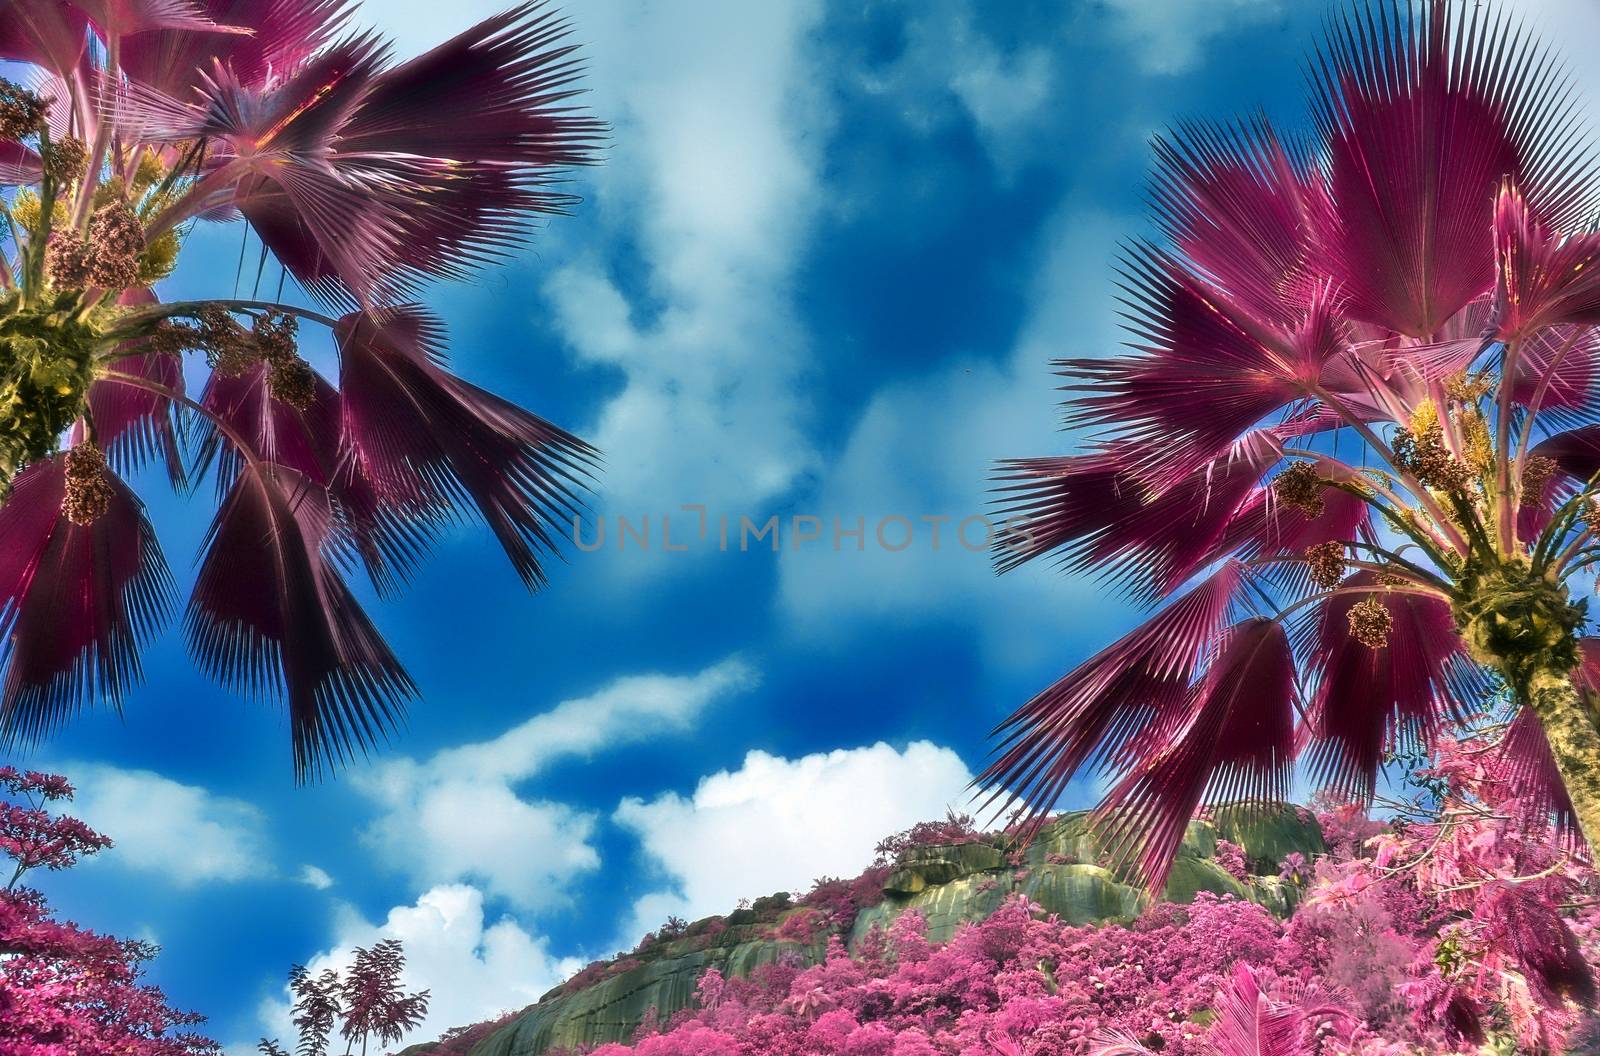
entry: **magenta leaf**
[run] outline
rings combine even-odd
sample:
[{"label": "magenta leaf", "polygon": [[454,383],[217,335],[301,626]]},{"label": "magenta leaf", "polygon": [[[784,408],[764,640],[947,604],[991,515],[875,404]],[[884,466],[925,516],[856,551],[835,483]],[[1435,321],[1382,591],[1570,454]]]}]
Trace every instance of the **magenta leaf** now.
[{"label": "magenta leaf", "polygon": [[73,524],[61,511],[66,489],[65,456],[60,455],[33,463],[16,478],[12,494],[0,508],[0,536],[8,544],[0,550],[0,663],[5,671],[0,687],[0,739],[9,744],[34,741],[48,734],[80,710],[101,699],[118,708],[127,691],[142,679],[138,650],[162,624],[172,601],[172,581],[141,503],[121,480],[109,476],[110,500],[104,513],[90,525]]},{"label": "magenta leaf", "polygon": [[372,747],[396,725],[415,686],[326,556],[337,524],[327,493],[290,468],[266,463],[252,463],[241,468],[208,533],[200,570],[185,619],[189,644],[203,670],[227,686],[256,696],[287,699],[296,776],[303,780]]}]

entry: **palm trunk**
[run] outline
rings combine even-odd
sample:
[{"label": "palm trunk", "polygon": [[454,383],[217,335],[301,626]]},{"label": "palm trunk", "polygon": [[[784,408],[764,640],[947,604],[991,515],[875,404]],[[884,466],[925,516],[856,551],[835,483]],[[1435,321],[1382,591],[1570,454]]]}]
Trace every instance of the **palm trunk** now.
[{"label": "palm trunk", "polygon": [[1536,680],[1534,688],[1524,696],[1538,716],[1579,825],[1592,853],[1600,851],[1600,730],[1586,701],[1574,688],[1568,675]]}]

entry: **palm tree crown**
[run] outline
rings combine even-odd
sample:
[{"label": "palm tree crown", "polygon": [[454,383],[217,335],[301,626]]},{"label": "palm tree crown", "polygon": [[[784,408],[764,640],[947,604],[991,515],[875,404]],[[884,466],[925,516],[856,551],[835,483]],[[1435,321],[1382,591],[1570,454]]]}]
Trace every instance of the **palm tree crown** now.
[{"label": "palm tree crown", "polygon": [[1099,430],[1085,453],[1004,463],[1000,484],[1009,528],[996,548],[1001,569],[1049,554],[1071,571],[1100,571],[1160,611],[1020,708],[1000,728],[996,759],[981,779],[998,797],[1047,811],[1076,775],[1096,770],[1111,782],[1098,814],[1124,854],[1159,888],[1188,820],[1202,801],[1284,798],[1302,758],[1316,783],[1368,800],[1387,756],[1446,734],[1453,720],[1486,715],[1505,723],[1502,744],[1538,813],[1600,841],[1600,742],[1593,711],[1600,638],[1585,638],[1588,570],[1600,552],[1600,240],[1600,182],[1565,71],[1510,15],[1483,4],[1434,0],[1415,6],[1369,0],[1337,15],[1311,67],[1312,131],[1298,140],[1261,117],[1227,125],[1185,124],[1157,141],[1152,201],[1163,240],[1127,249],[1119,282],[1132,349],[1108,358],[1067,361],[1068,424]]},{"label": "palm tree crown", "polygon": [[[408,62],[395,63],[379,36],[346,31],[352,0],[0,0],[0,59],[29,64],[24,83],[0,82],[0,209],[0,634],[0,742],[37,738],[96,700],[118,705],[140,675],[138,649],[169,611],[173,585],[140,501],[119,473],[156,459],[180,487],[212,470],[220,495],[184,623],[198,665],[230,687],[287,701],[297,777],[368,748],[392,726],[415,687],[348,587],[344,573],[359,567],[383,595],[399,588],[438,530],[463,513],[484,519],[530,589],[588,478],[594,454],[581,440],[456,376],[445,364],[442,327],[410,298],[431,279],[462,276],[522,242],[531,216],[564,211],[574,200],[552,188],[562,168],[590,162],[604,128],[571,106],[577,68],[564,23],[537,3],[513,7]],[[253,299],[160,303],[152,288],[171,271],[194,222],[242,220],[323,310]],[[297,351],[301,325],[330,327],[338,350],[338,378],[323,378]],[[210,370],[198,394],[184,386],[188,353]]]}]

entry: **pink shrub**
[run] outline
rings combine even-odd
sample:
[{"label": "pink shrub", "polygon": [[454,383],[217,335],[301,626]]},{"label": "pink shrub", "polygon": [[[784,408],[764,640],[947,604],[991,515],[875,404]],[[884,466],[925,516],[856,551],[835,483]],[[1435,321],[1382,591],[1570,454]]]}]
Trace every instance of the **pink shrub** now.
[{"label": "pink shrub", "polygon": [[1219,839],[1216,844],[1215,860],[1220,867],[1231,876],[1242,882],[1248,880],[1249,872],[1244,849],[1240,846],[1224,839]]},{"label": "pink shrub", "polygon": [[949,844],[962,844],[982,841],[986,837],[976,828],[973,817],[948,811],[945,819],[918,823],[909,829],[886,838],[876,846],[877,865],[888,864],[901,855],[918,847]]}]

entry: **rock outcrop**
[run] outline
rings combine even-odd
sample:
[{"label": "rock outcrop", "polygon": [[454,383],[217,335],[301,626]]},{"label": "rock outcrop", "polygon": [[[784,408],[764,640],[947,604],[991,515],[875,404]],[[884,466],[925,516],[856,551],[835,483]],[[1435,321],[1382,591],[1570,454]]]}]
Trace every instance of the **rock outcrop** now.
[{"label": "rock outcrop", "polygon": [[[1017,860],[990,841],[918,847],[900,857],[883,883],[883,901],[860,911],[846,939],[854,951],[875,927],[887,927],[902,913],[915,909],[924,914],[931,942],[946,942],[963,922],[984,919],[1014,892],[1023,894],[1046,910],[1073,924],[1131,919],[1149,904],[1148,896],[1100,864],[1104,851],[1088,828],[1086,814],[1067,814],[1047,824]],[[628,1039],[652,1011],[662,1021],[692,1003],[699,976],[713,965],[729,977],[745,977],[763,965],[788,957],[809,964],[822,960],[829,935],[820,933],[809,943],[780,940],[773,923],[743,923],[736,912],[725,929],[709,937],[692,926],[683,937],[658,944],[647,958],[589,986],[557,988],[476,1047],[470,1056],[537,1056],[551,1049],[588,1047]],[[1202,890],[1251,900],[1282,916],[1293,910],[1298,888],[1278,878],[1278,863],[1293,851],[1309,857],[1325,850],[1319,826],[1307,812],[1287,805],[1266,811],[1218,809],[1208,820],[1191,823],[1162,898],[1186,903]],[[1214,860],[1219,838],[1242,846],[1251,875],[1241,882]],[[408,1049],[409,1056],[423,1056],[431,1046]],[[808,911],[790,908],[782,917]]]}]

